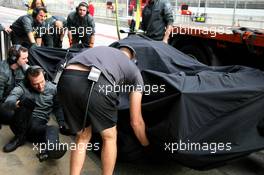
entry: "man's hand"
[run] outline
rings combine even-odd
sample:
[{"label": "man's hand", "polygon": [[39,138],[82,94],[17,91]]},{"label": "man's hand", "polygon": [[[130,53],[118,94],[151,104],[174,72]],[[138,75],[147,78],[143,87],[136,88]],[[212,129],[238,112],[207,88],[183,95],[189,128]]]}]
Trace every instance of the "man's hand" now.
[{"label": "man's hand", "polygon": [[31,49],[32,48],[40,47],[35,43],[32,43],[31,45]]},{"label": "man's hand", "polygon": [[16,103],[16,108],[17,108],[21,107],[19,105],[20,101],[19,99]]},{"label": "man's hand", "polygon": [[93,48],[94,46],[95,39],[95,35],[94,34],[90,36],[89,47],[89,48]]},{"label": "man's hand", "polygon": [[35,99],[32,97],[24,95],[26,96],[22,97],[17,105],[17,106],[22,107],[24,107],[28,109],[32,110],[34,109],[36,105],[35,103]]},{"label": "man's hand", "polygon": [[167,44],[168,44],[168,40],[167,39],[163,39],[163,42]]},{"label": "man's hand", "polygon": [[72,40],[72,39],[69,39],[69,46],[72,47],[72,43],[73,45]]},{"label": "man's hand", "polygon": [[94,43],[89,42],[91,43],[89,43],[89,48],[93,48],[94,47]]},{"label": "man's hand", "polygon": [[172,25],[168,25],[166,28],[166,30],[162,41],[167,44],[168,44],[168,41],[171,33],[173,29],[173,26]]},{"label": "man's hand", "polygon": [[4,28],[5,32],[7,32],[9,35],[12,31],[13,30],[9,27],[5,27],[7,28]]}]

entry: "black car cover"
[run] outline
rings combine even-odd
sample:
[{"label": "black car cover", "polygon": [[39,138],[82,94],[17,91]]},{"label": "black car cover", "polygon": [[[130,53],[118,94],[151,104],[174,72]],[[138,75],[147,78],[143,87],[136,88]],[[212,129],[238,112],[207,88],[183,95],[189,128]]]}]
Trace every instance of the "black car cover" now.
[{"label": "black car cover", "polygon": [[[264,139],[258,132],[257,126],[264,116],[264,75],[262,71],[248,67],[238,66],[212,67],[207,66],[195,60],[163,42],[155,41],[136,35],[132,35],[124,39],[114,43],[110,46],[116,47],[120,44],[127,44],[133,47],[137,51],[138,66],[141,71],[145,83],[142,107],[142,112],[147,128],[147,134],[151,144],[147,149],[142,147],[137,140],[130,125],[129,116],[128,96],[124,93],[121,97],[118,116],[118,156],[119,160],[137,160],[147,156],[152,158],[179,162],[189,167],[199,169],[206,169],[221,165],[228,161],[251,153],[260,150],[264,147]],[[41,63],[48,70],[54,70],[56,62],[51,69],[52,65],[43,60],[43,54],[45,58],[59,58],[64,59],[66,50],[55,51],[44,47],[43,50],[37,49],[31,52],[31,58],[33,62]]]},{"label": "black car cover", "polygon": [[49,80],[53,80],[55,76],[57,71],[64,62],[66,62],[73,57],[79,53],[85,50],[86,49],[77,48],[63,49],[57,48],[37,47],[35,48],[31,48],[29,51],[29,61],[30,65],[38,65],[42,67],[45,71]]}]

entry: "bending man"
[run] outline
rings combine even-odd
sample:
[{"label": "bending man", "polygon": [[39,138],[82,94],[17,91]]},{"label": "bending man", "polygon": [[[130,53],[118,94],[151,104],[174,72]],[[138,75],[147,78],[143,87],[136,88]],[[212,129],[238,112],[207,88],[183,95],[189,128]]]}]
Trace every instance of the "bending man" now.
[{"label": "bending man", "polygon": [[[101,157],[102,165],[102,175],[109,175],[113,173],[117,152],[117,131],[116,127],[117,119],[118,92],[112,91],[108,91],[110,87],[112,90],[115,84],[121,86],[130,85],[134,87],[134,91],[130,91],[130,114],[131,124],[135,134],[142,146],[148,146],[149,142],[146,136],[145,129],[145,124],[141,112],[141,105],[142,93],[140,90],[143,86],[143,80],[139,70],[135,64],[131,60],[135,54],[130,46],[126,46],[120,47],[120,50],[113,48],[101,46],[90,49],[80,54],[71,60],[63,73],[58,85],[58,94],[64,110],[66,122],[68,122],[70,129],[77,133],[76,144],[79,145],[86,145],[90,140],[92,134],[92,130],[100,133],[103,141]],[[71,175],[80,175],[85,158],[86,153],[86,149],[78,149],[71,152],[71,162],[70,169]],[[87,79],[88,75],[91,77],[94,67],[101,71],[98,82],[97,80],[91,94],[90,102],[87,114],[88,117],[85,123],[84,116],[86,115],[87,99],[88,101],[87,94],[91,91],[92,81]],[[85,128],[86,129],[82,130],[84,124]],[[137,87],[142,87],[138,89]]]}]

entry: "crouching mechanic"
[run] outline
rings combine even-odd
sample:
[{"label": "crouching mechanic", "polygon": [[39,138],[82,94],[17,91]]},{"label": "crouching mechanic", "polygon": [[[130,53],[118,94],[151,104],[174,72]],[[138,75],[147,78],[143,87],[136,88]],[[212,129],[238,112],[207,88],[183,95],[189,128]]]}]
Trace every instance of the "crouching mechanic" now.
[{"label": "crouching mechanic", "polygon": [[[102,175],[112,174],[114,169],[117,153],[117,131],[116,127],[117,119],[118,92],[107,92],[99,89],[103,87],[113,87],[114,84],[119,85],[131,85],[135,87],[143,86],[143,80],[139,70],[135,64],[130,59],[136,54],[132,53],[134,49],[129,46],[120,47],[120,50],[109,47],[102,46],[89,49],[70,60],[69,63],[63,73],[58,84],[58,96],[61,102],[64,112],[66,121],[69,125],[70,129],[77,133],[76,142],[77,145],[86,145],[90,140],[92,134],[92,130],[100,133],[103,141],[101,157],[102,165]],[[146,135],[145,128],[145,124],[141,112],[141,105],[142,93],[139,89],[135,88],[135,91],[130,92],[130,118],[132,127],[137,138],[143,146],[148,146],[149,142]],[[71,155],[70,174],[73,175],[80,174],[85,158],[86,150],[81,148],[76,150],[72,150]],[[95,67],[101,71],[99,79],[95,84],[86,78],[91,75]],[[91,92],[90,103],[88,103],[88,92]],[[85,120],[85,116],[87,116],[87,120]]]},{"label": "crouching mechanic", "polygon": [[0,125],[3,124],[9,124],[11,120],[12,116],[12,113],[5,111],[2,105],[6,98],[14,87],[20,82],[24,79],[24,70],[27,65],[28,59],[28,49],[19,45],[13,45],[9,50],[7,59],[0,62]]},{"label": "crouching mechanic", "polygon": [[[13,89],[3,104],[5,109],[14,111],[13,120],[10,126],[11,129],[15,135],[15,136],[9,143],[4,146],[3,151],[6,152],[11,152],[20,146],[23,145],[26,140],[37,143],[46,143],[41,145],[45,146],[40,148],[41,151],[38,155],[39,160],[42,161],[48,159],[48,158],[55,159],[62,157],[67,150],[61,147],[60,148],[59,139],[59,130],[57,126],[47,125],[48,120],[51,113],[53,111],[57,119],[60,129],[62,133],[67,134],[67,130],[64,124],[64,118],[62,110],[60,107],[56,97],[56,86],[50,82],[45,80],[44,76],[44,72],[42,68],[38,66],[32,66],[27,69],[26,74],[25,81],[18,86]],[[55,149],[54,147],[50,149],[49,145],[55,145]]]},{"label": "crouching mechanic", "polygon": [[46,30],[47,28],[45,35],[44,33],[43,40],[44,46],[48,47],[61,48],[62,48],[62,44],[63,40],[66,30],[66,19],[63,18],[65,17],[56,16],[52,16],[45,21],[46,25]]},{"label": "crouching mechanic", "polygon": [[94,44],[95,38],[95,23],[93,18],[89,13],[88,4],[84,2],[82,2],[77,6],[76,11],[72,12],[68,15],[67,20],[68,33],[69,43],[71,47],[78,47],[79,42],[81,41],[82,45],[82,47],[85,47],[92,48]]},{"label": "crouching mechanic", "polygon": [[46,16],[47,11],[45,7],[40,7],[35,9],[34,10],[32,14],[33,15],[27,15],[21,16],[11,25],[9,30],[12,30],[11,35],[12,44],[20,44],[27,48],[41,46],[43,33],[42,30],[45,29],[44,23]]}]

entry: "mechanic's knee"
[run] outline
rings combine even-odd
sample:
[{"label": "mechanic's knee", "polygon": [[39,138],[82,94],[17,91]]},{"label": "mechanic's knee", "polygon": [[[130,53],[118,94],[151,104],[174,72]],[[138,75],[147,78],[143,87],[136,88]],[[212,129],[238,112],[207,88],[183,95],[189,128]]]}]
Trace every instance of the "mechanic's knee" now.
[{"label": "mechanic's knee", "polygon": [[4,124],[8,125],[12,123],[14,117],[13,117],[15,113],[13,112],[15,111],[11,111],[6,109],[1,105],[3,104],[0,104],[0,124]]},{"label": "mechanic's knee", "polygon": [[76,140],[78,142],[86,142],[90,140],[92,135],[92,131],[91,126],[88,127],[84,129],[84,131],[82,130],[77,133]]},{"label": "mechanic's knee", "polygon": [[108,141],[116,141],[117,139],[117,130],[115,125],[114,127],[103,130],[101,133],[102,138],[103,142]]},{"label": "mechanic's knee", "polygon": [[47,129],[46,130],[47,134],[51,134],[58,135],[59,131],[59,128],[57,126],[51,125],[47,125],[46,127]]}]

